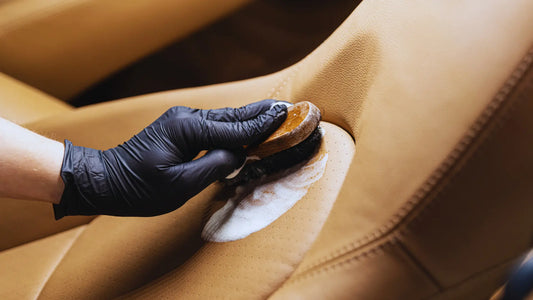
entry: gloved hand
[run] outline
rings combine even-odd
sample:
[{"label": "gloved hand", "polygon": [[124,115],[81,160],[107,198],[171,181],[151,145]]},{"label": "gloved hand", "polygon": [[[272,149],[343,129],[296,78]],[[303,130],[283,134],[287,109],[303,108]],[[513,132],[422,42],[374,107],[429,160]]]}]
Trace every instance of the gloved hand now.
[{"label": "gloved hand", "polygon": [[[60,203],[54,206],[55,219],[58,219],[66,215],[87,215],[102,214],[122,216],[150,216],[162,214],[175,210],[214,181],[223,178],[242,165],[245,158],[242,146],[257,143],[269,136],[286,118],[287,110],[285,105],[273,105],[276,100],[264,100],[237,109],[227,108],[212,110],[202,110],[183,107],[172,107],[154,122],[122,145],[103,151],[72,145],[71,141],[65,140],[65,153],[61,173],[65,187]],[[192,161],[201,150],[211,150],[202,157]]]}]

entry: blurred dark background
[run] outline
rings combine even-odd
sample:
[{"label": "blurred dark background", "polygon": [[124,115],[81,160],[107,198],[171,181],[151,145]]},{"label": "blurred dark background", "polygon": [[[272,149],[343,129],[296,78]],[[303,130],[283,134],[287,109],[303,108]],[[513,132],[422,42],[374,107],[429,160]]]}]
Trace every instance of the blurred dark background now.
[{"label": "blurred dark background", "polygon": [[268,74],[280,70],[297,62],[318,46],[344,21],[360,1],[346,0],[322,1],[318,0],[258,0],[251,3],[235,13],[186,38],[172,44],[116,73],[72,99],[71,104],[78,106],[154,92],[181,88],[199,86],[245,79]]}]

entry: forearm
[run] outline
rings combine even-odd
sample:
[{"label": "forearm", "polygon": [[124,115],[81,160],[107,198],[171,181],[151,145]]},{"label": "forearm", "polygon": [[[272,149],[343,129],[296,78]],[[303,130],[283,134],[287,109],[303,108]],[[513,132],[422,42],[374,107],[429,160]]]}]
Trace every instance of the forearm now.
[{"label": "forearm", "polygon": [[39,200],[54,203],[59,203],[64,188],[64,184],[60,176],[61,169],[64,151],[64,145],[59,142],[46,138],[1,118],[0,119],[0,196],[23,199]]}]

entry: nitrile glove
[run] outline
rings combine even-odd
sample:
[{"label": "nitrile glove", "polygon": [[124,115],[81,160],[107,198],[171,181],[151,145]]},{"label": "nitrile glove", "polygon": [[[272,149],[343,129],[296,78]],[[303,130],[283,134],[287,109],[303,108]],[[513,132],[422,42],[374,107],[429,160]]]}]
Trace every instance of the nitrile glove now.
[{"label": "nitrile glove", "polygon": [[[256,143],[268,137],[286,118],[288,109],[283,105],[273,105],[276,100],[264,100],[237,109],[229,108],[210,110],[193,109],[186,107],[172,107],[154,122],[122,145],[104,151],[72,145],[71,141],[65,140],[65,151],[61,173],[65,187],[60,203],[54,206],[55,219],[68,215],[90,215],[101,214],[121,216],[152,216],[166,213],[175,210],[214,181],[223,178],[242,165],[245,157],[242,146]],[[193,160],[201,150],[211,150],[200,158]]]}]

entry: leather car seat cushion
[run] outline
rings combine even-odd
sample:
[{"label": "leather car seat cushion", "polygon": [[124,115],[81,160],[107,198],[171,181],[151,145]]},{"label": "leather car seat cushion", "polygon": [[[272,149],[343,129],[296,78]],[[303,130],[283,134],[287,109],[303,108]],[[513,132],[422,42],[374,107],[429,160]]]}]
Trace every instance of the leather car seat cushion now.
[{"label": "leather car seat cushion", "polygon": [[0,72],[0,117],[11,121],[18,124],[22,124],[35,121],[62,113],[71,111],[73,108],[69,105],[30,86],[25,84]]},{"label": "leather car seat cushion", "polygon": [[0,251],[14,247],[42,238],[49,236],[89,222],[95,217],[93,216],[77,216],[56,221],[52,210],[49,203],[27,200],[0,198],[0,237]]},{"label": "leather car seat cushion", "polygon": [[[81,297],[106,298],[117,296],[145,285],[144,290],[132,293],[141,297],[147,293],[152,297],[166,297],[179,290],[180,296],[194,295],[199,289],[206,293],[206,297],[221,295],[229,286],[236,297],[267,296],[287,278],[302,258],[318,233],[341,186],[349,163],[354,153],[354,143],[350,136],[340,128],[328,123],[321,123],[326,133],[318,154],[318,158],[328,157],[323,176],[309,186],[309,190],[293,207],[267,227],[242,239],[231,242],[219,243],[203,241],[200,236],[202,229],[210,216],[227,200],[230,193],[219,184],[214,184],[176,211],[162,216],[150,218],[121,218],[102,216],[94,220],[80,236],[62,260],[44,287],[42,294],[43,298],[77,298]],[[151,282],[160,276],[157,282],[165,282],[161,285]],[[65,280],[69,280],[69,286],[64,285]]]},{"label": "leather car seat cushion", "polygon": [[2,272],[0,272],[0,298],[5,299],[36,299],[47,280],[70,247],[77,238],[85,229],[85,225],[83,225],[30,243],[4,251],[0,252],[0,264],[2,267]]}]

